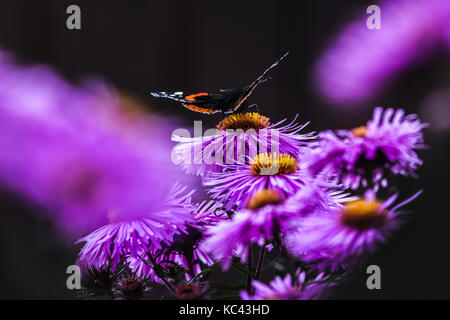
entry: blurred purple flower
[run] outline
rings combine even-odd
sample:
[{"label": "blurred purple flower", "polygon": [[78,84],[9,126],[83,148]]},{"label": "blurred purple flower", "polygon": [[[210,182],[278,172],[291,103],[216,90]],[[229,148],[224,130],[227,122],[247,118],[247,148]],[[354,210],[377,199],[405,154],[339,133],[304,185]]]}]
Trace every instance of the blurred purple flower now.
[{"label": "blurred purple flower", "polygon": [[184,179],[170,161],[170,144],[165,142],[173,128],[172,122],[145,114],[134,116],[123,112],[120,98],[99,82],[92,82],[86,87],[77,87],[70,85],[45,67],[20,68],[2,54],[0,58],[0,119],[2,126],[0,145],[2,152],[0,159],[0,184],[41,206],[51,214],[52,220],[63,228],[63,232],[71,239],[107,223],[107,215],[109,211],[151,212],[159,200],[163,198],[176,180]]},{"label": "blurred purple flower", "polygon": [[384,242],[393,231],[399,227],[402,215],[406,212],[397,210],[417,198],[422,191],[418,192],[406,200],[390,208],[397,197],[397,193],[383,202],[376,199],[373,192],[367,191],[364,199],[361,199],[347,203],[341,208],[328,210],[319,215],[312,215],[302,220],[298,220],[291,225],[290,230],[286,237],[286,246],[291,253],[299,257],[304,261],[314,262],[320,268],[330,267],[334,270],[348,266],[349,259],[355,258],[366,252],[373,251],[378,244]]},{"label": "blurred purple flower", "polygon": [[377,186],[380,181],[385,187],[388,181],[382,180],[387,170],[395,174],[415,176],[415,171],[422,163],[415,151],[424,147],[422,129],[428,126],[418,120],[415,114],[404,116],[404,111],[400,109],[396,111],[389,109],[385,111],[379,107],[374,110],[373,118],[364,126],[349,130],[341,130],[336,133],[327,130],[319,135],[319,146],[308,155],[308,168],[312,175],[323,174],[327,176],[336,175],[345,187],[358,188],[361,184],[365,187],[372,182]]},{"label": "blurred purple flower", "polygon": [[348,107],[369,97],[382,87],[391,78],[414,63],[447,44],[450,49],[450,2],[446,0],[418,0],[414,1],[402,0],[394,0],[381,2],[381,30],[368,30],[364,16],[347,26],[338,36],[334,43],[319,60],[316,67],[317,84],[323,96],[332,102]]}]

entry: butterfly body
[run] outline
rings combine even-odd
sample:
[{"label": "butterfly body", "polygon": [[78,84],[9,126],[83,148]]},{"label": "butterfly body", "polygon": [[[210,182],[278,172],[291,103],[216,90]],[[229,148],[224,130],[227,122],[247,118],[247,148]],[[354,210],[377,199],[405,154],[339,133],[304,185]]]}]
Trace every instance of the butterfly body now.
[{"label": "butterfly body", "polygon": [[174,92],[151,92],[152,96],[160,98],[166,98],[181,102],[184,106],[192,111],[207,114],[213,114],[217,113],[226,114],[231,114],[248,110],[247,99],[258,85],[270,79],[268,78],[264,78],[267,72],[276,66],[289,53],[287,53],[267,69],[251,84],[243,88],[229,89],[222,89],[217,93],[198,92],[188,93],[180,91]]}]

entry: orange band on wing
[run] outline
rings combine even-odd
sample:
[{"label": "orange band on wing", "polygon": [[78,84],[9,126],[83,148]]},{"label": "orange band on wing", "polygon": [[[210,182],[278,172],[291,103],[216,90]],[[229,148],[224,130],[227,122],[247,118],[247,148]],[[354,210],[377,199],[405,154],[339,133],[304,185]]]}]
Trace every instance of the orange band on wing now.
[{"label": "orange band on wing", "polygon": [[185,97],[186,100],[191,101],[195,101],[195,98],[199,96],[208,96],[208,93],[195,93],[197,94],[192,94],[188,96]]},{"label": "orange band on wing", "polygon": [[185,107],[193,111],[199,112],[208,113],[210,114],[214,112],[214,110],[205,108],[202,108],[192,104],[183,104]]},{"label": "orange band on wing", "polygon": [[249,93],[242,98],[233,109],[233,111],[236,111],[241,104],[248,98],[254,89],[254,88],[250,90]]}]

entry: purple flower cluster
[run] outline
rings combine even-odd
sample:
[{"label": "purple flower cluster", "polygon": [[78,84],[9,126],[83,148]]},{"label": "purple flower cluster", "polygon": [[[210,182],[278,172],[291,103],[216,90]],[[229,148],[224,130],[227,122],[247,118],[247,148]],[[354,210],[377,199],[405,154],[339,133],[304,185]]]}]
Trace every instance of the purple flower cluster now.
[{"label": "purple flower cluster", "polygon": [[[318,285],[314,280],[320,273],[320,278],[327,272],[344,274],[363,256],[385,240],[401,223],[404,211],[399,208],[415,199],[420,192],[400,204],[394,205],[396,194],[384,200],[376,198],[380,187],[388,187],[390,174],[416,177],[416,169],[423,164],[415,151],[424,147],[422,129],[427,126],[414,115],[405,115],[403,110],[384,109],[377,107],[372,118],[366,125],[350,130],[326,131],[319,134],[316,140],[311,140],[312,134],[296,137],[304,140],[300,149],[298,143],[293,144],[286,153],[265,151],[245,156],[241,163],[213,163],[215,169],[208,171],[208,165],[196,173],[202,175],[203,184],[211,198],[221,204],[229,218],[207,224],[198,248],[207,253],[226,270],[237,263],[252,265],[254,249],[259,248],[260,258],[251,285],[241,296],[246,299],[306,299],[322,296],[326,287],[332,284],[329,275],[325,276],[324,285]],[[278,252],[285,261],[295,266],[297,261],[308,265],[308,271],[300,274],[294,270],[284,270],[284,278],[277,277],[269,286],[257,281],[265,251]],[[255,114],[241,114],[231,119],[235,128],[242,128],[244,132],[251,126],[258,135],[259,122],[255,122]],[[191,142],[185,141],[186,153]],[[228,122],[226,117],[218,127]]]},{"label": "purple flower cluster", "polygon": [[331,131],[326,131],[320,134],[319,146],[312,151],[309,156],[309,169],[312,175],[322,174],[330,176],[335,175],[345,187],[356,189],[361,185],[366,187],[373,182],[377,187],[380,181],[383,186],[387,186],[387,181],[383,179],[387,172],[394,174],[409,175],[415,176],[415,171],[422,163],[415,150],[424,148],[422,129],[427,126],[414,115],[405,116],[403,110],[384,109],[377,107],[374,112],[373,118],[364,126],[358,127],[352,130],[341,130],[336,133]]},{"label": "purple flower cluster", "polygon": [[323,190],[313,184],[304,187],[290,197],[284,198],[278,191],[269,188],[258,192],[251,198],[247,207],[237,212],[231,221],[224,220],[210,227],[206,233],[207,237],[202,244],[203,249],[212,253],[215,259],[222,262],[224,269],[228,269],[233,257],[239,257],[242,262],[246,262],[252,243],[264,248],[269,240],[279,244],[285,235],[290,233],[293,224],[297,221],[301,221],[307,216],[315,213],[320,214],[324,211],[337,206],[342,202],[349,200],[345,194],[340,194]]},{"label": "purple flower cluster", "polygon": [[[100,269],[114,268],[123,263],[138,277],[165,284],[176,297],[186,296],[177,294],[179,288],[196,287],[208,288],[204,283],[193,284],[206,279],[219,263],[225,272],[231,267],[241,270],[247,265],[247,288],[240,293],[242,299],[320,299],[329,294],[328,288],[355,266],[361,257],[372,251],[400,225],[404,212],[400,208],[416,198],[421,192],[394,206],[397,195],[392,195],[385,200],[378,199],[379,185],[386,186],[390,183],[385,177],[389,174],[414,175],[416,170],[422,163],[416,152],[423,144],[422,129],[426,126],[413,115],[405,116],[402,110],[376,108],[373,117],[365,126],[350,130],[328,131],[320,133],[315,140],[310,140],[311,135],[297,136],[298,141],[291,144],[285,139],[284,146],[290,153],[269,152],[273,150],[270,139],[264,149],[254,155],[246,154],[241,163],[209,163],[196,173],[202,175],[202,183],[211,199],[195,204],[191,202],[192,192],[184,194],[185,189],[178,187],[167,194],[168,198],[144,214],[132,215],[119,213],[110,216],[111,223],[81,239],[85,244],[80,253],[79,263]],[[243,128],[244,135],[251,127],[257,135],[266,128],[261,125],[262,118],[267,123],[268,118],[252,113],[228,116],[217,127],[231,122],[236,129]],[[266,254],[279,257],[282,268],[274,269],[279,275],[268,285],[259,280]],[[180,143],[175,150],[190,153],[191,141],[186,141],[186,149]],[[204,290],[196,290],[198,298],[204,297]],[[255,252],[259,252],[258,263],[254,266]],[[306,267],[305,271],[298,271],[300,266]],[[211,146],[207,144],[202,147],[207,150]]]},{"label": "purple flower cluster", "polygon": [[[424,147],[422,129],[426,126],[414,115],[405,115],[402,110],[376,108],[372,119],[365,125],[354,129],[300,134],[305,125],[296,122],[272,124],[269,118],[258,113],[230,114],[217,124],[214,134],[206,137],[172,137],[179,144],[170,151],[168,130],[174,128],[170,121],[164,122],[153,114],[124,112],[124,100],[99,82],[82,87],[71,86],[46,68],[25,68],[16,66],[2,55],[0,61],[0,119],[3,123],[0,147],[5,151],[0,160],[0,183],[6,188],[43,207],[55,223],[71,236],[85,234],[77,242],[82,244],[77,263],[82,267],[85,275],[106,278],[91,283],[103,283],[115,275],[118,281],[110,295],[144,292],[146,280],[165,285],[175,298],[196,299],[214,294],[218,297],[230,294],[221,287],[213,288],[206,282],[210,273],[221,268],[225,273],[231,267],[246,274],[245,290],[240,286],[232,286],[234,295],[246,299],[315,299],[324,297],[337,278],[349,271],[363,255],[373,250],[398,228],[405,212],[402,207],[418,197],[421,191],[404,201],[394,205],[397,195],[381,196],[380,187],[391,185],[390,174],[416,177],[417,168],[423,164],[416,151]],[[170,156],[183,170],[200,176],[205,191],[200,201],[185,176],[170,160]],[[262,282],[262,275],[268,267],[277,276],[268,284]]]}]

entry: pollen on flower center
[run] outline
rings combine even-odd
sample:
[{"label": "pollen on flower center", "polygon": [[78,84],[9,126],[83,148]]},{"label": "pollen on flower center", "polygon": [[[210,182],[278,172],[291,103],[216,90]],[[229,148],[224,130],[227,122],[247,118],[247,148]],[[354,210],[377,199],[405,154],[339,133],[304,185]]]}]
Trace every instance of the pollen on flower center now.
[{"label": "pollen on flower center", "polygon": [[367,127],[365,126],[360,126],[351,130],[351,132],[353,135],[353,136],[362,138],[365,137],[365,136],[367,132]]},{"label": "pollen on flower center", "polygon": [[360,199],[355,201],[347,203],[342,210],[341,220],[343,224],[353,227],[364,229],[381,225],[386,219],[385,212],[382,208],[381,202],[374,200],[369,201],[362,199]]},{"label": "pollen on flower center", "polygon": [[283,202],[283,199],[281,195],[277,192],[273,190],[269,189],[265,189],[258,192],[250,198],[250,199],[247,204],[247,208],[254,210],[258,209],[270,204],[279,204]]},{"label": "pollen on flower center", "polygon": [[264,129],[270,126],[270,119],[258,113],[236,113],[238,114],[233,114],[225,118],[216,125],[216,128],[219,130],[224,131],[228,129],[232,129],[234,130],[241,129],[245,131],[252,129],[257,130]]},{"label": "pollen on flower center", "polygon": [[297,160],[287,154],[267,153],[261,153],[251,160],[251,173],[254,175],[278,175],[291,174],[297,172]]}]

